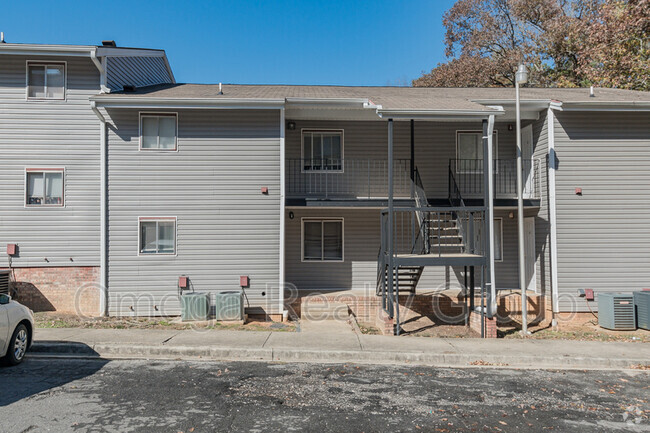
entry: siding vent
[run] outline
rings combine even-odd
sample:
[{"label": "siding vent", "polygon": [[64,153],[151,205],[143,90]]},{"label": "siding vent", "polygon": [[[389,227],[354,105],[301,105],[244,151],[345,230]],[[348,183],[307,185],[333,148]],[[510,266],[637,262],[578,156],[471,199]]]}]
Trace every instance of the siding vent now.
[{"label": "siding vent", "polygon": [[599,325],[604,328],[614,330],[636,330],[636,321],[633,294],[602,293],[598,295],[598,317]]},{"label": "siding vent", "polygon": [[102,46],[107,47],[111,47],[115,48],[116,46],[116,44],[114,40],[103,40],[102,42]]}]

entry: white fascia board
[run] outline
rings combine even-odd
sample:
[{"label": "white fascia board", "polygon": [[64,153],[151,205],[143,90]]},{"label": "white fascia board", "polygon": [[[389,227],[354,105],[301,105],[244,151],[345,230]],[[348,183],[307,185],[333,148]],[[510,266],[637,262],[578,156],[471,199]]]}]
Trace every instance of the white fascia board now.
[{"label": "white fascia board", "polygon": [[167,109],[167,108],[180,109],[279,109],[284,107],[284,99],[252,99],[234,98],[224,99],[202,98],[158,98],[136,97],[117,97],[93,96],[89,99],[95,102],[98,107],[111,108],[128,108]]},{"label": "white fascia board", "polygon": [[630,111],[650,111],[650,101],[603,101],[593,102],[589,101],[587,102],[565,102],[562,106],[562,111],[621,111],[625,112]]},{"label": "white fascia board", "polygon": [[87,57],[98,48],[94,46],[40,45],[35,44],[0,44],[0,54],[26,55],[61,56],[76,56]]},{"label": "white fascia board", "polygon": [[506,112],[497,110],[401,110],[379,109],[377,111],[379,116],[383,118],[402,119],[440,120],[449,119],[459,119],[463,120],[476,119],[485,119],[492,115],[502,115]]}]

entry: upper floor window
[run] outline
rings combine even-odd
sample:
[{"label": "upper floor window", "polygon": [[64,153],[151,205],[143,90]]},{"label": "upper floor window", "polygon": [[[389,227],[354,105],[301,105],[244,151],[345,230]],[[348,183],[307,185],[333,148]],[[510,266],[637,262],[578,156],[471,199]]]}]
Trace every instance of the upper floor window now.
[{"label": "upper floor window", "polygon": [[343,130],[302,130],[302,139],[303,147],[302,151],[303,167],[303,171],[341,171],[343,168]]},{"label": "upper floor window", "polygon": [[[483,157],[483,145],[482,141],[483,133],[480,131],[464,131],[457,133],[457,171],[462,172],[482,172],[483,167],[482,163]],[[498,159],[497,133],[494,130],[493,143],[493,159]]]},{"label": "upper floor window", "polygon": [[140,243],[139,250],[140,254],[175,254],[176,248],[176,217],[171,217],[167,218],[139,218]]},{"label": "upper floor window", "polygon": [[140,142],[140,149],[147,150],[177,150],[177,114],[142,114],[140,117],[140,129],[141,133]]},{"label": "upper floor window", "polygon": [[61,100],[65,99],[65,63],[60,63],[27,62],[27,89],[28,99],[46,99]]},{"label": "upper floor window", "polygon": [[63,206],[64,202],[64,169],[27,169],[26,174],[26,206]]}]

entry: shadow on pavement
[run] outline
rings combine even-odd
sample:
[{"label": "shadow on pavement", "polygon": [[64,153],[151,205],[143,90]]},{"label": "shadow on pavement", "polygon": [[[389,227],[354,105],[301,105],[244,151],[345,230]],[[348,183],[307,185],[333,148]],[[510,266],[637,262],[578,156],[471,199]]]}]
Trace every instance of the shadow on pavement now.
[{"label": "shadow on pavement", "polygon": [[[51,359],[46,358],[30,357],[29,353],[23,362],[17,366],[9,366],[5,363],[0,363],[0,407],[7,406],[22,399],[31,398],[41,393],[92,375],[102,369],[110,361],[102,359],[66,359],[63,369],[59,362],[55,371],[53,371]],[[51,350],[47,350],[48,354],[64,353],[85,356],[97,355],[91,347],[81,343],[48,342]],[[44,352],[45,347],[35,343],[33,347],[35,353]]]}]

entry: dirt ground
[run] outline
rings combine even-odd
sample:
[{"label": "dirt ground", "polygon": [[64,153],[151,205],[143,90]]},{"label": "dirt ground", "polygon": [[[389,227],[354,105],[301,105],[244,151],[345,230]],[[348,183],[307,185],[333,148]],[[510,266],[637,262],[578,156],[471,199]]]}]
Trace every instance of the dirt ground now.
[{"label": "dirt ground", "polygon": [[297,326],[292,322],[282,323],[267,321],[249,321],[245,324],[233,323],[222,323],[214,321],[200,322],[181,322],[179,317],[161,318],[157,317],[149,318],[134,317],[130,318],[105,317],[95,318],[83,318],[73,314],[67,314],[52,312],[40,312],[34,314],[36,328],[82,328],[105,329],[190,329],[198,327],[207,329],[226,330],[271,331],[295,332]]},{"label": "dirt ground", "polygon": [[[605,329],[598,326],[597,319],[589,319],[582,321],[576,320],[560,324],[559,330],[552,330],[548,324],[539,324],[528,327],[531,334],[528,338],[539,339],[556,339],[590,341],[613,341],[650,343],[650,331],[639,329],[635,331],[614,331]],[[416,337],[463,338],[481,337],[479,333],[473,331],[463,324],[455,325],[449,325],[441,323],[436,323],[435,318],[421,315],[407,310],[407,316],[402,318],[402,335]],[[520,326],[498,326],[498,338],[508,338],[512,339],[523,338],[520,332]],[[360,324],[361,331],[365,334],[378,334],[381,332],[372,325]]]}]

